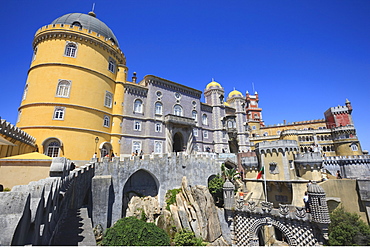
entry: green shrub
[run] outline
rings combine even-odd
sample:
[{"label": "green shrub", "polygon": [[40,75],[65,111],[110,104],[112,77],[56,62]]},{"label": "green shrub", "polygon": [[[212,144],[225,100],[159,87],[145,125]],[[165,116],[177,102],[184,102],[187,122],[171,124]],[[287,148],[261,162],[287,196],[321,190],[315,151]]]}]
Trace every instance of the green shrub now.
[{"label": "green shrub", "polygon": [[166,194],[166,205],[167,203],[166,208],[168,210],[170,210],[170,205],[174,204],[176,201],[176,196],[180,191],[181,193],[181,188],[176,189],[168,190]]},{"label": "green shrub", "polygon": [[224,203],[223,196],[223,189],[224,179],[219,175],[218,175],[208,182],[208,187],[209,191],[211,194],[215,202],[215,203],[218,207],[222,207]]},{"label": "green shrub", "polygon": [[106,233],[104,235],[102,243],[103,246],[166,246],[170,245],[170,240],[167,234],[153,223],[147,223],[134,217],[128,217],[119,220],[115,223],[113,227],[107,229]]},{"label": "green shrub", "polygon": [[200,238],[195,237],[195,236],[194,232],[188,230],[184,230],[175,234],[174,241],[176,246],[202,246],[204,245],[202,239]]},{"label": "green shrub", "polygon": [[4,187],[4,192],[8,192],[12,190],[11,189],[7,187],[5,189]]}]

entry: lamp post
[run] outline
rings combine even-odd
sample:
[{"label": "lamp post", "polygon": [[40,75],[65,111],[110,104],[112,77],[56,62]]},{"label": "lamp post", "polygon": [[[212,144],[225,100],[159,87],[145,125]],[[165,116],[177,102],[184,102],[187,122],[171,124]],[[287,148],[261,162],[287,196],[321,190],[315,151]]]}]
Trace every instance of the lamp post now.
[{"label": "lamp post", "polygon": [[99,141],[99,137],[96,137],[95,140],[96,145],[95,148],[95,155],[97,155],[97,145]]}]

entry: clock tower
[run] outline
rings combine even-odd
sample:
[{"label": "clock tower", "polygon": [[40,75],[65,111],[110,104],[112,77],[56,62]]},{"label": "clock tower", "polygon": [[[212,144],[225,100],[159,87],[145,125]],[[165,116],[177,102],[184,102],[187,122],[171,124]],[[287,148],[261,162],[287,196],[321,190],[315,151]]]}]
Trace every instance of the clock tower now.
[{"label": "clock tower", "polygon": [[255,95],[250,95],[248,91],[246,93],[246,108],[247,122],[248,122],[250,126],[257,125],[259,124],[259,127],[264,127],[264,123],[262,119],[262,108],[259,108],[258,104],[259,100],[258,94],[259,93],[255,92]]}]

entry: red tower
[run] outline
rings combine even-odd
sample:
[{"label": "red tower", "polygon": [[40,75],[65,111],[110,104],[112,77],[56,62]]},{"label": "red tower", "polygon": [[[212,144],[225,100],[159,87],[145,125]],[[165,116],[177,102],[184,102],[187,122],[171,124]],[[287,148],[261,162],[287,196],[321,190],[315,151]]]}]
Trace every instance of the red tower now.
[{"label": "red tower", "polygon": [[259,99],[258,94],[259,93],[255,92],[255,95],[250,95],[248,91],[246,93],[246,109],[247,121],[250,122],[259,122],[261,127],[265,126],[264,125],[264,123],[262,119],[262,108],[259,108],[258,105]]},{"label": "red tower", "polygon": [[345,106],[341,106],[333,107],[329,108],[324,114],[326,121],[327,128],[329,129],[342,126],[353,125],[352,116],[351,117],[352,107],[350,101],[349,102],[346,98]]}]

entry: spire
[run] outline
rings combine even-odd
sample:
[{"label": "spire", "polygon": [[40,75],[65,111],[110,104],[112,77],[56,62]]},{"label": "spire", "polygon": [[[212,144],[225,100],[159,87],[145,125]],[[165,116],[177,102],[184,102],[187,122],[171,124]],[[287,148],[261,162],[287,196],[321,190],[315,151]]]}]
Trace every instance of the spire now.
[{"label": "spire", "polygon": [[94,17],[96,17],[96,14],[94,13],[95,3],[93,3],[92,8],[92,10],[87,14]]}]

